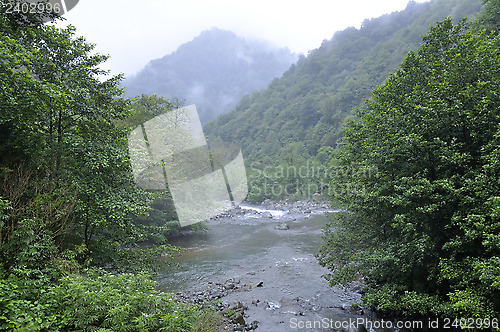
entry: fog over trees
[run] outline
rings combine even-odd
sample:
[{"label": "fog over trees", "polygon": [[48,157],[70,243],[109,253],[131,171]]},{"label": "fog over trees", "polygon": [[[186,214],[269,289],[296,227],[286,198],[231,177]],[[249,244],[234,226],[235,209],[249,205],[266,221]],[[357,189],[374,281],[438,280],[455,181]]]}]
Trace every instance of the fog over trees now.
[{"label": "fog over trees", "polygon": [[182,100],[187,104],[196,104],[202,123],[205,123],[220,114],[230,111],[244,95],[266,87],[273,78],[281,76],[297,59],[297,55],[293,54],[286,48],[280,49],[264,41],[256,40],[246,40],[229,31],[213,28],[203,32],[191,41],[182,45],[174,52],[159,59],[150,61],[143,69],[123,82],[127,96],[137,96],[143,94],[156,94],[165,98]]}]

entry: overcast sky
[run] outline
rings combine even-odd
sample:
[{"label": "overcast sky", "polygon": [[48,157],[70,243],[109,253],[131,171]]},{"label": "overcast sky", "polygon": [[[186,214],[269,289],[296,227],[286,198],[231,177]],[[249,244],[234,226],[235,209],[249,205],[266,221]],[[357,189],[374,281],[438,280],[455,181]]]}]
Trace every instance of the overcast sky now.
[{"label": "overcast sky", "polygon": [[[65,15],[66,23],[76,26],[78,35],[84,35],[89,42],[96,44],[98,52],[111,55],[105,67],[114,73],[134,74],[148,62],[174,52],[178,46],[191,40],[205,30],[215,27],[232,31],[245,38],[264,39],[280,47],[287,47],[293,52],[307,54],[309,50],[318,48],[323,40],[331,38],[336,31],[352,26],[359,28],[364,19],[377,17],[384,14],[405,9],[409,0],[310,0],[306,1],[286,0],[145,0],[138,1],[125,0],[80,0],[77,6]],[[428,0],[416,0],[423,3]]]}]

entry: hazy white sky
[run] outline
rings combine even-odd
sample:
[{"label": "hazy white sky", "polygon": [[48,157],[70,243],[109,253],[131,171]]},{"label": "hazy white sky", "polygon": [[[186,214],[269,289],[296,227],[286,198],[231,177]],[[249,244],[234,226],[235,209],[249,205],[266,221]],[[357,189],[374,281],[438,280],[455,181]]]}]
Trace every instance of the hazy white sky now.
[{"label": "hazy white sky", "polygon": [[[293,52],[307,54],[308,51],[319,47],[324,39],[330,39],[336,31],[352,26],[359,28],[364,19],[377,17],[384,14],[405,9],[409,0],[311,0],[305,1],[287,0],[154,0],[80,0],[77,6],[65,16],[66,22],[76,26],[78,34],[85,36],[88,41],[97,44],[97,52],[112,55],[105,67],[115,73],[133,74],[142,68],[150,60],[162,57],[175,51],[178,46],[191,40],[205,30],[215,27],[232,31],[243,37],[267,40],[279,47],[288,47]],[[417,2],[424,2],[429,0],[417,0]]]}]

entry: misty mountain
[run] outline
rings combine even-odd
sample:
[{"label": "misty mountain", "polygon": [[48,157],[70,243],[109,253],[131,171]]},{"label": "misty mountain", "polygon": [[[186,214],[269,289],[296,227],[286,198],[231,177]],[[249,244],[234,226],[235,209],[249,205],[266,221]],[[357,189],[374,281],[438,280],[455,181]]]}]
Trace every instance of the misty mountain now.
[{"label": "misty mountain", "polygon": [[155,94],[171,99],[183,100],[187,104],[196,104],[202,124],[222,113],[230,111],[244,95],[266,87],[273,78],[281,76],[298,58],[286,48],[280,49],[264,41],[252,40],[246,40],[229,31],[214,28],[205,31],[191,41],[182,45],[174,52],[159,59],[150,61],[145,67],[135,75],[125,80],[124,84],[127,96],[135,96],[143,94]]},{"label": "misty mountain", "polygon": [[364,21],[360,29],[349,28],[334,34],[333,38],[324,41],[320,47],[310,52],[306,57],[302,56],[281,78],[273,80],[267,88],[244,97],[231,112],[220,116],[205,126],[205,133],[214,141],[233,142],[242,146],[248,166],[253,162],[262,162],[273,165],[299,163],[316,156],[327,147],[335,148],[341,140],[346,119],[354,116],[356,110],[370,94],[373,88],[382,83],[401,63],[408,51],[418,49],[422,41],[421,36],[427,33],[430,26],[450,15],[455,21],[462,17],[471,16],[481,10],[481,0],[434,0],[427,3],[410,2],[405,10]]}]

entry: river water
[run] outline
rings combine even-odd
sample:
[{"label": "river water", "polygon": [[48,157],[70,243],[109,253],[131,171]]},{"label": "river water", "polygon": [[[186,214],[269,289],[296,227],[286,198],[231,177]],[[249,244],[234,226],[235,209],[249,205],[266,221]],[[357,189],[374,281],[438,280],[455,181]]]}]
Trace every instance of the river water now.
[{"label": "river water", "polygon": [[[294,331],[298,330],[319,331],[333,331],[350,330],[347,323],[359,319],[371,319],[370,313],[352,309],[350,304],[360,301],[360,294],[354,291],[330,286],[323,276],[328,270],[318,265],[315,255],[321,243],[321,230],[329,218],[325,211],[310,211],[310,213],[290,213],[286,211],[268,210],[253,206],[242,206],[243,212],[232,217],[208,221],[208,231],[182,235],[172,239],[172,244],[186,249],[173,259],[179,266],[170,268],[159,276],[158,283],[161,290],[174,293],[188,290],[205,288],[210,283],[223,282],[231,278],[239,285],[254,285],[261,282],[261,287],[244,288],[229,294],[221,299],[228,303],[239,301],[249,307],[245,312],[245,322],[259,321],[257,331]],[[276,229],[275,226],[287,224],[290,229]]]}]

